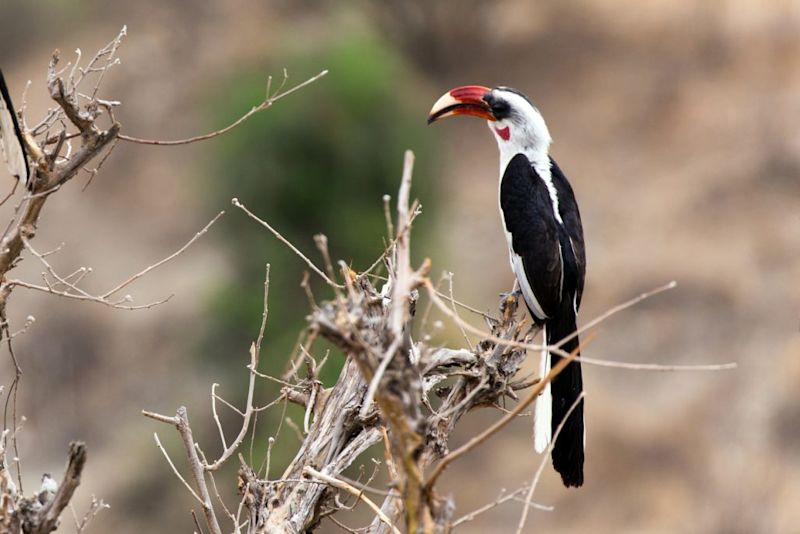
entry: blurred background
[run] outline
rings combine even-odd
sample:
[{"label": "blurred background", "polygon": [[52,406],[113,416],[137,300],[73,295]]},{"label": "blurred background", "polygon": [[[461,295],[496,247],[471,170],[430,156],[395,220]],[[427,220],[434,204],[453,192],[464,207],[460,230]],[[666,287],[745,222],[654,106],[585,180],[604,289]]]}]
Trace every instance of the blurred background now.
[{"label": "blurred background", "polygon": [[[13,331],[31,314],[37,321],[15,346],[24,374],[18,410],[28,418],[20,435],[26,492],[37,486],[42,472],[62,473],[68,440],[86,440],[90,459],[74,505],[79,515],[93,493],[112,504],[91,527],[93,532],[190,532],[192,499],[170,472],[152,441],[154,430],[182,462],[174,431],[138,415],[142,408],[167,413],[186,403],[198,438],[212,455],[217,450],[208,397],[211,382],[232,402],[244,397],[248,345],[258,331],[265,261],[273,267],[264,367],[282,369],[309,308],[300,284],[305,265],[229,203],[236,196],[316,260],[312,234],[327,233],[333,255],[362,270],[381,252],[384,228],[381,196],[396,193],[405,147],[418,155],[413,190],[425,209],[415,226],[415,256],[432,258],[435,272],[454,271],[456,296],[478,308],[494,311],[498,294],[512,285],[496,203],[497,159],[495,144],[479,121],[454,120],[426,128],[425,115],[436,98],[456,84],[511,85],[528,94],[544,114],[556,142],[551,151],[571,180],[581,206],[587,244],[588,276],[582,312],[583,322],[640,292],[674,279],[679,287],[607,321],[585,353],[594,358],[673,364],[738,362],[739,370],[719,373],[649,373],[586,366],[588,446],[585,487],[567,492],[549,467],[535,497],[555,511],[533,511],[528,523],[531,532],[800,532],[800,282],[800,3],[793,1],[719,0],[634,3],[619,0],[505,1],[266,2],[54,1],[4,0],[0,17],[0,62],[17,103],[28,79],[28,123],[35,123],[47,108],[45,70],[52,50],[60,47],[64,63],[78,47],[88,56],[128,25],[128,37],[100,96],[124,102],[117,115],[128,135],[164,139],[186,137],[223,127],[262,99],[266,78],[288,68],[291,85],[328,68],[329,75],[260,114],[229,135],[200,144],[171,148],[120,144],[86,192],[82,175],[48,202],[36,242],[40,251],[66,244],[52,260],[63,273],[91,265],[87,288],[100,291],[177,249],[221,209],[229,212],[201,242],[130,289],[138,304],[175,293],[171,302],[148,311],[128,312],[16,290],[9,309]],[[540,460],[532,451],[530,419],[523,419],[447,471],[441,489],[455,495],[458,517],[529,481]],[[461,532],[510,531],[517,525],[521,505],[512,501],[462,526]],[[467,417],[452,440],[455,446],[499,416],[486,410]],[[285,431],[273,458],[276,473],[288,462],[298,442]],[[37,281],[41,268],[28,258],[14,275]],[[260,441],[275,430],[280,413],[259,421]],[[0,358],[2,384],[12,380],[10,361]],[[277,389],[261,383],[260,399],[274,398]],[[233,496],[233,473],[218,479]],[[461,336],[447,330],[441,339],[457,345]],[[341,518],[362,527],[363,514]],[[312,281],[317,298],[326,298],[325,288]],[[332,523],[323,523],[320,532],[338,531]]]}]

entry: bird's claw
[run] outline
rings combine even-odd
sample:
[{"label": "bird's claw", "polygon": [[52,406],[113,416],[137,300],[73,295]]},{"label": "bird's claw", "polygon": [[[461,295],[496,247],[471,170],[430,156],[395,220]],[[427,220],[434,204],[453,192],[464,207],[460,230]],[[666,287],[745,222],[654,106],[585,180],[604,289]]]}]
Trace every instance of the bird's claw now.
[{"label": "bird's claw", "polygon": [[506,300],[510,298],[518,299],[522,296],[522,292],[519,288],[509,292],[502,292],[499,294],[501,298],[501,299]]}]

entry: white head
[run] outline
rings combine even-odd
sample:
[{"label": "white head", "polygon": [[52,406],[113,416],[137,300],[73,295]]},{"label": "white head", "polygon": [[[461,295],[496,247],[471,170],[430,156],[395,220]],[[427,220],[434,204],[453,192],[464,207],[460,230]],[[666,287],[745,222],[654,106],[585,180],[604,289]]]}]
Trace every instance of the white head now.
[{"label": "white head", "polygon": [[549,166],[548,152],[552,139],[542,115],[526,96],[516,90],[502,86],[491,89],[481,86],[467,86],[454,89],[442,96],[434,105],[427,121],[431,123],[443,117],[459,114],[472,115],[486,119],[489,127],[497,141],[501,157],[501,171],[511,159],[518,153],[523,153],[535,164]]}]

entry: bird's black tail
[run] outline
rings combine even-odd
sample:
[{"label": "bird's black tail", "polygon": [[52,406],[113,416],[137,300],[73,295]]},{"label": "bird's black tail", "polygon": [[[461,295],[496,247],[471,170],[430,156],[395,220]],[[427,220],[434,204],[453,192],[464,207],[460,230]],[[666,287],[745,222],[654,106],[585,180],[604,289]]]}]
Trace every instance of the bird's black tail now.
[{"label": "bird's black tail", "polygon": [[[552,451],[553,466],[561,475],[564,485],[578,487],[583,484],[584,446],[584,432],[583,399],[572,412],[563,427],[556,441]],[[581,367],[579,362],[573,361],[560,373],[555,377],[551,385],[552,395],[552,429],[553,435],[571,407],[583,390]],[[569,298],[558,315],[546,322],[547,344],[555,344],[576,331],[576,317]],[[579,347],[579,336],[575,336],[559,347],[566,352],[571,353]],[[551,353],[553,367],[562,357]]]}]

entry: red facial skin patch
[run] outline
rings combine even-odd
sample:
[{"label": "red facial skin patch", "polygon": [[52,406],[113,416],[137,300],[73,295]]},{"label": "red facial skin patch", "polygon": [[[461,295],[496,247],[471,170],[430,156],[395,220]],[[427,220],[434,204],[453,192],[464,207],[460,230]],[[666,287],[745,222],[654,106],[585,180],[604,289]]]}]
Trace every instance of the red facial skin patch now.
[{"label": "red facial skin patch", "polygon": [[509,126],[504,128],[495,128],[495,130],[502,140],[507,141],[510,139],[510,130]]}]

